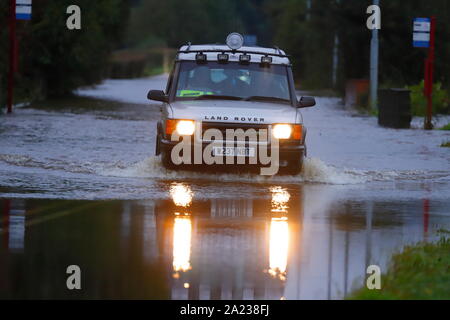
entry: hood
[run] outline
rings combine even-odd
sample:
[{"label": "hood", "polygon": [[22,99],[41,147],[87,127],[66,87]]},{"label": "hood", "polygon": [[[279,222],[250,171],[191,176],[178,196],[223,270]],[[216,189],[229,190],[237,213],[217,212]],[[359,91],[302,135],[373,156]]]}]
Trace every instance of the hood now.
[{"label": "hood", "polygon": [[178,101],[170,103],[171,111],[170,117],[176,119],[190,119],[198,121],[223,122],[262,124],[281,123],[301,123],[301,116],[298,109],[286,104],[245,101],[215,100],[201,100],[199,101]]}]

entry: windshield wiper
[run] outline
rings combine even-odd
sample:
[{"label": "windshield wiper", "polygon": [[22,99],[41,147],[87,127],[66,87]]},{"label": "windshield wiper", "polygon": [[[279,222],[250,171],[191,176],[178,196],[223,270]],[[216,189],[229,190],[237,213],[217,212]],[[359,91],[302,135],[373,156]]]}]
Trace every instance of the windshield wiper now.
[{"label": "windshield wiper", "polygon": [[251,96],[244,99],[246,101],[277,101],[286,102],[290,102],[290,100],[276,97],[258,96]]},{"label": "windshield wiper", "polygon": [[243,100],[243,98],[234,96],[220,95],[201,95],[197,97],[195,97],[195,100],[209,100],[207,99],[215,100],[213,99],[222,100]]}]

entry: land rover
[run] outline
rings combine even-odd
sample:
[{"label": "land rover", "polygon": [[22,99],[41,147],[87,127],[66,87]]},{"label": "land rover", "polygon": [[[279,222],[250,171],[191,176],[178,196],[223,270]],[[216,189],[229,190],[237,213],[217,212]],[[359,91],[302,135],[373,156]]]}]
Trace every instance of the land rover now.
[{"label": "land rover", "polygon": [[[148,99],[163,102],[161,106],[161,120],[157,123],[156,146],[156,155],[161,155],[163,165],[167,168],[175,169],[179,165],[207,165],[212,163],[198,156],[198,150],[216,158],[226,157],[227,161],[217,161],[212,164],[247,166],[254,163],[260,167],[262,163],[253,161],[262,150],[268,153],[284,173],[296,174],[301,171],[304,156],[306,156],[306,133],[300,109],[315,106],[315,99],[311,97],[303,97],[297,99],[289,57],[280,48],[270,48],[243,46],[243,38],[240,34],[232,33],[228,37],[225,45],[184,45],[179,50],[165,90],[149,90]],[[180,139],[191,143],[190,147],[179,152]],[[255,139],[250,137],[249,131],[256,134]]]}]

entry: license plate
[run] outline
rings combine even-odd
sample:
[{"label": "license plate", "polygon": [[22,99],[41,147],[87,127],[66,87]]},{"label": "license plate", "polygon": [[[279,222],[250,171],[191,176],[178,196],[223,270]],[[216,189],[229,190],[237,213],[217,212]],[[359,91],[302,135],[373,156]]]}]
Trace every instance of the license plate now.
[{"label": "license plate", "polygon": [[255,155],[255,148],[243,147],[214,147],[213,150],[213,155],[216,156],[227,156],[246,157],[254,157]]}]

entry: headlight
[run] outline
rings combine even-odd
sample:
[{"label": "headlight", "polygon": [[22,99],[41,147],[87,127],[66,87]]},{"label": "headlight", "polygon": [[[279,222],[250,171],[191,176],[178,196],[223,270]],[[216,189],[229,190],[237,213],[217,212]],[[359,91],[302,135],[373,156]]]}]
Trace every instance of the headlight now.
[{"label": "headlight", "polygon": [[173,134],[176,130],[179,135],[188,136],[193,135],[195,131],[195,122],[192,120],[183,120],[171,119],[167,119],[166,122],[166,134],[170,135]]},{"label": "headlight", "polygon": [[195,126],[194,121],[188,120],[179,120],[176,125],[176,131],[177,131],[179,135],[185,135],[189,136],[194,134],[195,128]]},{"label": "headlight", "polygon": [[274,125],[272,130],[273,134],[273,136],[277,139],[288,139],[291,137],[292,129],[291,125],[287,124],[277,124],[275,125]]},{"label": "headlight", "polygon": [[287,139],[298,140],[302,140],[303,136],[303,132],[302,125],[300,124],[273,124],[272,128],[272,132],[273,136],[277,139]]}]

